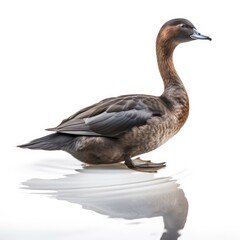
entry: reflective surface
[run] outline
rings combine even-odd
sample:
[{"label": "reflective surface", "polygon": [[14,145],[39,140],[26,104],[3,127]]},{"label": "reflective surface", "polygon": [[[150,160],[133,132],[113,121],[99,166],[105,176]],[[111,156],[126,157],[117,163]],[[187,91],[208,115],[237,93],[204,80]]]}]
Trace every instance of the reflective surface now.
[{"label": "reflective surface", "polygon": [[[183,191],[179,186],[176,180],[171,177],[160,177],[153,174],[136,172],[128,169],[122,164],[117,164],[110,166],[86,166],[81,169],[77,169],[75,174],[67,174],[61,178],[53,179],[31,179],[23,183],[26,188],[33,191],[53,197],[59,200],[64,200],[72,203],[79,204],[85,209],[92,210],[100,214],[106,215],[112,218],[121,218],[131,220],[158,217],[162,216],[165,230],[162,235],[161,239],[178,239],[179,236],[178,231],[184,227],[187,218],[188,208],[188,202]],[[159,221],[159,228],[163,231],[160,220]]]},{"label": "reflective surface", "polygon": [[[167,161],[167,167],[159,170],[157,174],[136,172],[128,169],[122,164],[95,167],[82,165],[74,159],[65,157],[60,152],[58,158],[53,158],[58,153],[48,153],[40,152],[29,152],[27,159],[13,162],[9,161],[1,171],[1,199],[0,210],[1,214],[0,223],[0,239],[15,240],[40,240],[44,239],[51,240],[91,240],[95,239],[116,240],[124,239],[153,240],[166,239],[170,240],[179,239],[189,240],[214,239],[223,240],[227,239],[238,240],[240,236],[238,217],[240,213],[238,188],[238,169],[232,160],[228,165],[211,163],[205,164],[198,159],[199,165],[194,168],[190,162],[178,161]],[[15,148],[13,156],[17,156],[20,150]],[[32,157],[37,154],[38,161]],[[183,166],[189,166],[188,170]],[[157,154],[154,159],[158,159]]]}]

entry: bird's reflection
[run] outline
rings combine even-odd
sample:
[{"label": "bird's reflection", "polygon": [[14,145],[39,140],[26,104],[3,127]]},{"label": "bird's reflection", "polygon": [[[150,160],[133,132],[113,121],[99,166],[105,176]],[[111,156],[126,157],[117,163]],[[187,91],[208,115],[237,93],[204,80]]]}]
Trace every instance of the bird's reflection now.
[{"label": "bird's reflection", "polygon": [[69,174],[57,179],[31,179],[23,183],[24,187],[33,190],[41,190],[42,193],[52,196],[59,200],[65,200],[72,203],[80,204],[82,207],[113,218],[135,219],[144,218],[148,218],[162,216],[163,218],[165,230],[160,240],[176,240],[179,236],[179,230],[184,228],[186,222],[188,210],[188,202],[183,191],[172,177],[160,177],[150,173],[137,173],[126,168],[120,164],[116,164],[111,167],[107,166],[86,166],[81,169],[75,170],[75,174]]}]

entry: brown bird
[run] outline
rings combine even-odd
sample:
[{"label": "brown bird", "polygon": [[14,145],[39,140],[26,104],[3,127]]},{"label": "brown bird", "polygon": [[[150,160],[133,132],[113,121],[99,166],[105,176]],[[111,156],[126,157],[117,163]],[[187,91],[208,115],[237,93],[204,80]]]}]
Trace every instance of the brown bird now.
[{"label": "brown bird", "polygon": [[181,43],[198,39],[205,40],[211,40],[212,39],[199,33],[191,22],[185,19],[180,18],[170,20],[163,25],[158,34],[156,42],[156,50],[158,66],[164,83],[164,91],[161,96],[155,96],[140,94],[134,94],[108,98],[83,109],[66,119],[58,126],[47,130],[57,132],[35,140],[27,144],[21,145],[18,147],[32,149],[55,150],[64,150],[82,162],[90,164],[107,164],[116,163],[124,161],[127,167],[137,170],[144,171],[155,171],[164,166],[166,163],[154,163],[137,159],[133,160],[132,157],[151,151],[160,146],[176,134],[184,124],[188,116],[189,110],[189,102],[186,90],[182,82],[175,69],[173,62],[173,54],[175,47]]}]

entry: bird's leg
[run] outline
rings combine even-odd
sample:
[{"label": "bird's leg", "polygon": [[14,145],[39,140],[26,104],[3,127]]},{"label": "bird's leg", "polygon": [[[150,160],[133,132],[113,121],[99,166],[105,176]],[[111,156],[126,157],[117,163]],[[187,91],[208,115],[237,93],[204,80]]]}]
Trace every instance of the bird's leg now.
[{"label": "bird's leg", "polygon": [[166,166],[166,164],[165,162],[159,163],[152,163],[151,161],[147,160],[142,160],[139,158],[132,160],[131,158],[127,158],[125,161],[125,165],[129,168],[137,171],[148,172],[157,172],[157,170]]}]

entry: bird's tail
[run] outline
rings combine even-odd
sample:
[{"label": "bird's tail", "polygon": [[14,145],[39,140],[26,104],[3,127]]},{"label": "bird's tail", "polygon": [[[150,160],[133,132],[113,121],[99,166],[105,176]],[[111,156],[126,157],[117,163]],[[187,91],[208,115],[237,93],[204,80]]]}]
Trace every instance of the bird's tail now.
[{"label": "bird's tail", "polygon": [[74,138],[75,140],[76,136],[68,134],[54,133],[49,135],[33,140],[26,144],[20,145],[17,147],[24,148],[32,149],[51,150],[65,150],[63,149],[68,148],[74,143]]}]

